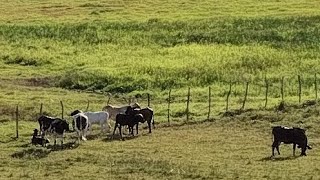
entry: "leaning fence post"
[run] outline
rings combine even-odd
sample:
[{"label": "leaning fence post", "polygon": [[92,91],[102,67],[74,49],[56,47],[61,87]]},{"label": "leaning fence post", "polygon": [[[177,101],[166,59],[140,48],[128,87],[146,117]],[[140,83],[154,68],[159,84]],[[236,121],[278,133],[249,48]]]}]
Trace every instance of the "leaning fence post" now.
[{"label": "leaning fence post", "polygon": [[40,109],[39,116],[42,116],[43,110],[43,103],[40,104]]},{"label": "leaning fence post", "polygon": [[147,96],[148,100],[147,102],[149,108],[150,106],[150,94],[148,92]]},{"label": "leaning fence post", "polygon": [[241,109],[242,111],[244,109],[247,98],[248,91],[249,83],[250,82],[246,82],[245,96],[244,97],[243,103]]},{"label": "leaning fence post", "polygon": [[187,123],[189,120],[189,111],[190,97],[190,86],[188,89],[187,100],[187,105],[186,112],[187,118],[186,116]]},{"label": "leaning fence post", "polygon": [[61,100],[60,102],[62,110],[61,108],[62,112],[61,113],[62,120],[64,116],[63,117],[64,113],[64,109],[63,102]]},{"label": "leaning fence post", "polygon": [[301,101],[301,87],[302,89],[301,82],[301,78],[299,74],[298,76],[298,85],[299,83],[298,89],[299,103],[300,105]]},{"label": "leaning fence post", "polygon": [[229,101],[229,97],[231,93],[232,87],[232,83],[230,82],[229,90],[227,95],[226,104],[226,113],[228,111]]},{"label": "leaning fence post", "polygon": [[317,92],[318,87],[317,89],[317,75],[315,72],[314,76],[314,80],[315,90],[315,99],[317,102],[318,97]]},{"label": "leaning fence post", "polygon": [[168,114],[167,115],[169,125],[170,123],[170,109],[171,95],[171,89],[169,90],[168,99],[168,109],[167,110]]},{"label": "leaning fence post", "polygon": [[109,93],[107,101],[107,104],[108,106],[112,95],[110,94]]},{"label": "leaning fence post", "polygon": [[16,117],[16,137],[18,140],[19,136],[19,109],[17,104],[16,109],[15,115]]},{"label": "leaning fence post", "polygon": [[265,76],[265,84],[266,88],[265,95],[265,107],[264,105],[265,109],[267,107],[268,99],[268,94],[269,86],[267,78]]},{"label": "leaning fence post", "polygon": [[284,100],[284,77],[282,77],[281,80],[281,98],[283,102]]},{"label": "leaning fence post", "polygon": [[207,119],[209,120],[210,119],[211,107],[211,88],[209,85],[209,90],[208,101],[209,105],[208,106],[208,115]]},{"label": "leaning fence post", "polygon": [[88,111],[90,103],[88,98],[87,102],[86,113]]}]

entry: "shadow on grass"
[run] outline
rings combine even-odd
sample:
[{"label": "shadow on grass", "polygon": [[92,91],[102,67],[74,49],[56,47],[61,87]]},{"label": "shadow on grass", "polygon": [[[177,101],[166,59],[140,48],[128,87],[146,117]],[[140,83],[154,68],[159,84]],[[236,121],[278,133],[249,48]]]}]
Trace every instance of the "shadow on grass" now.
[{"label": "shadow on grass", "polygon": [[11,157],[16,158],[22,159],[23,158],[36,158],[38,159],[43,158],[48,156],[48,153],[49,155],[51,151],[47,149],[43,148],[28,148],[30,149],[25,149],[21,151],[13,153],[11,156]]},{"label": "shadow on grass", "polygon": [[127,140],[131,140],[139,137],[139,135],[131,136],[133,135],[123,135],[123,139],[121,139],[120,134],[114,134],[116,135],[108,134],[106,138],[102,139],[102,141],[106,142],[119,141],[123,140],[123,141]]},{"label": "shadow on grass", "polygon": [[[22,151],[16,152],[11,155],[11,157],[16,158],[22,159],[23,158],[36,158],[38,159],[47,157],[52,151],[59,151],[70,150],[75,149],[79,147],[79,144],[76,141],[72,142],[66,143],[62,145],[58,145],[54,146],[55,145],[49,145],[46,147],[38,147],[34,146],[27,149],[23,149]],[[22,146],[28,146],[31,144],[26,144]]]},{"label": "shadow on grass", "polygon": [[93,140],[101,138],[101,137],[105,135],[102,134],[90,134],[86,136],[87,140]]},{"label": "shadow on grass", "polygon": [[78,141],[72,141],[74,142],[70,142],[62,144],[63,145],[59,144],[60,145],[56,144],[55,146],[53,145],[48,145],[47,148],[48,149],[51,151],[59,151],[70,150],[75,149],[79,147],[79,143],[76,142]]},{"label": "shadow on grass", "polygon": [[281,157],[273,157],[270,156],[263,158],[258,161],[281,161],[294,160],[302,156],[295,156]]},{"label": "shadow on grass", "polygon": [[11,139],[5,140],[0,140],[0,143],[8,143],[12,142],[17,141],[17,138],[13,137],[9,138]]}]

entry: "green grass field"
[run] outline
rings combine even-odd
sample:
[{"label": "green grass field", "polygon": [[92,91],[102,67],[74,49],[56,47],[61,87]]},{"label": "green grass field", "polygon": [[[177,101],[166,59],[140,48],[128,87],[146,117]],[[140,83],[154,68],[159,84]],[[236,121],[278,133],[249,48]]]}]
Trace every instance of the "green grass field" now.
[{"label": "green grass field", "polygon": [[[320,5],[319,1],[281,0],[268,1],[246,0],[233,1],[209,0],[198,2],[189,0],[171,1],[158,0],[148,1],[97,1],[79,0],[71,2],[65,0],[47,1],[34,0],[30,1],[3,1],[0,6],[0,113],[1,152],[0,179],[53,179],[59,173],[65,180],[75,176],[90,179],[114,178],[135,179],[283,179],[318,179],[317,148],[319,143],[318,106],[302,106],[303,101],[315,99],[318,93],[315,84],[320,76],[315,77],[320,71]],[[35,123],[42,102],[43,113],[53,116],[61,116],[60,100],[64,105],[64,117],[71,121],[68,115],[74,109],[86,109],[89,100],[89,111],[99,111],[108,103],[117,105],[128,104],[130,100],[139,102],[143,107],[147,106],[147,93],[151,94],[151,106],[154,110],[157,129],[149,136],[144,128],[139,137],[122,141],[109,139],[109,135],[93,134],[90,139],[79,146],[70,146],[68,150],[58,151],[27,146],[33,129],[37,127]],[[281,147],[282,156],[270,161],[271,125],[300,126],[306,128],[313,150],[309,151],[307,157],[293,159],[290,146]],[[226,106],[226,97],[232,82],[232,89],[229,101],[229,109],[233,112],[242,106],[246,82],[249,82],[249,91],[244,113],[233,117],[222,115]],[[17,104],[19,106],[20,128],[20,139],[14,140],[14,115]],[[281,100],[281,80],[284,76],[284,99],[287,108],[282,114],[275,111]],[[188,87],[191,87],[190,120],[186,122],[186,103]],[[208,87],[212,88],[211,119],[207,120],[208,106]],[[302,77],[302,103],[298,101],[298,74]],[[170,127],[167,122],[168,94],[171,88]],[[265,109],[265,79],[269,84],[268,103]],[[73,135],[68,134],[66,141],[71,145]],[[88,169],[88,173],[82,174],[77,171]]]}]

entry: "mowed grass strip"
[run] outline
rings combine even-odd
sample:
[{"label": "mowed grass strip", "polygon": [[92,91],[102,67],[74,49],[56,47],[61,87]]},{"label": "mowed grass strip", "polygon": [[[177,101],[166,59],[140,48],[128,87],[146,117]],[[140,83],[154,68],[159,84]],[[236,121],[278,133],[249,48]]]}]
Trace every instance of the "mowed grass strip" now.
[{"label": "mowed grass strip", "polygon": [[[29,145],[32,129],[38,125],[34,123],[23,123],[21,130],[21,138],[15,141],[9,139],[1,144],[1,162],[4,162],[0,166],[2,178],[26,178],[54,179],[57,173],[63,179],[73,178],[77,177],[82,179],[91,178],[175,179],[233,179],[237,178],[272,179],[294,179],[298,177],[318,178],[318,170],[319,154],[316,148],[307,152],[308,157],[299,157],[300,149],[297,150],[297,157],[292,157],[292,146],[286,145],[279,146],[282,155],[270,160],[272,139],[270,124],[265,122],[249,123],[226,121],[217,123],[205,123],[190,125],[166,127],[158,127],[152,134],[148,134],[146,129],[141,129],[139,135],[134,138],[127,137],[125,141],[120,141],[118,135],[112,140],[109,135],[103,135],[95,134],[99,131],[98,127],[94,128],[94,132],[86,142],[82,142],[80,146],[59,151],[51,151],[41,147],[36,148]],[[320,142],[319,136],[314,134],[309,139],[310,143],[316,147]],[[13,123],[7,123],[2,126],[8,136],[13,136],[7,131],[13,131]],[[65,141],[66,144],[73,142],[69,134]],[[18,153],[23,154],[15,157],[11,156]]]}]

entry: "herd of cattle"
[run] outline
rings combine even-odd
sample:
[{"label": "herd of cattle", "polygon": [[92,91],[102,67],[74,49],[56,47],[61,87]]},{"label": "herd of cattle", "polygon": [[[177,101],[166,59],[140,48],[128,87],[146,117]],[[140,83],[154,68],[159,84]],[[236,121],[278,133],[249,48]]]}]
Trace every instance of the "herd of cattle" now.
[{"label": "herd of cattle", "polygon": [[[134,136],[134,126],[136,126],[136,134],[138,134],[138,127],[139,123],[147,122],[150,134],[151,132],[151,122],[154,128],[154,114],[152,109],[148,107],[142,109],[138,103],[135,103],[131,105],[119,107],[108,105],[103,108],[101,112],[83,112],[80,110],[73,111],[70,115],[73,119],[72,124],[73,130],[77,132],[78,136],[78,140],[86,140],[87,133],[90,132],[93,124],[100,124],[101,128],[101,132],[105,132],[107,124],[111,128],[109,119],[115,120],[113,135],[118,127],[121,139],[123,139],[122,132],[121,133],[122,126],[128,126],[129,132]],[[280,156],[279,146],[282,142],[285,144],[293,144],[293,154],[295,157],[295,152],[296,146],[301,149],[301,156],[306,156],[306,150],[311,148],[308,144],[308,140],[304,129],[293,127],[295,128],[290,128],[282,126],[277,126],[272,128],[273,139],[272,150],[272,157],[274,157],[274,150],[275,148]],[[35,129],[31,142],[35,145],[39,144],[44,146],[50,141],[44,136],[48,133],[54,136],[54,145],[56,145],[56,139],[61,137],[61,144],[63,144],[63,133],[70,131],[68,121],[61,119],[42,115],[38,120],[40,128],[40,136],[37,131],[39,130]]]},{"label": "herd of cattle", "polygon": [[[152,123],[154,128],[154,114],[152,109],[148,107],[142,109],[138,103],[134,103],[134,104],[126,106],[118,107],[110,105],[105,106],[102,111],[96,112],[82,112],[81,110],[77,110],[73,111],[70,115],[73,119],[72,124],[73,130],[77,132],[78,140],[86,140],[86,135],[91,132],[92,126],[94,124],[99,124],[101,127],[101,132],[105,132],[107,124],[111,128],[109,119],[115,120],[115,124],[113,134],[114,135],[117,128],[118,128],[122,140],[123,138],[121,130],[123,126],[128,126],[130,135],[134,135],[134,125],[136,128],[136,132],[138,135],[138,127],[139,123],[148,122],[149,133],[151,133],[151,125]],[[39,135],[37,129],[35,129],[31,140],[32,144],[45,146],[49,142],[46,135],[50,135],[54,137],[54,145],[56,145],[57,138],[61,138],[61,144],[63,144],[63,140],[64,132],[70,132],[69,124],[67,120],[43,115],[38,118],[40,133]]]}]

